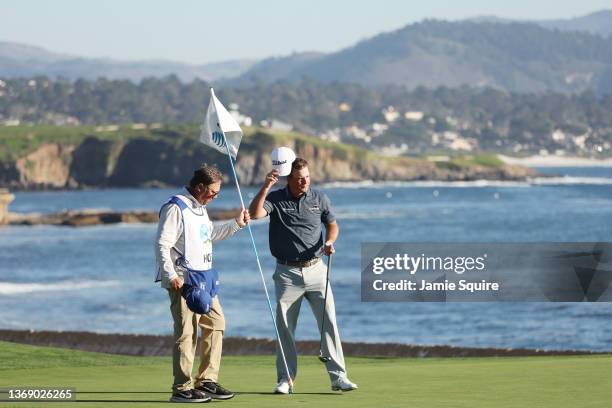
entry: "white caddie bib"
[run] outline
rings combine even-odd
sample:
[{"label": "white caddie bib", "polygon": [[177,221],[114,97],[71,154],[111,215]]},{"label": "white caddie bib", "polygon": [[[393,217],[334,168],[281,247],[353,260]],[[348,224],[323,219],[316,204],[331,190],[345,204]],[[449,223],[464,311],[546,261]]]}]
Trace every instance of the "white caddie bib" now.
[{"label": "white caddie bib", "polygon": [[181,195],[175,195],[170,199],[169,203],[174,203],[178,205],[181,210],[183,222],[183,232],[185,247],[185,251],[183,255],[179,260],[185,268],[198,271],[204,271],[212,268],[212,224],[204,207],[197,210],[193,209],[190,199]]}]

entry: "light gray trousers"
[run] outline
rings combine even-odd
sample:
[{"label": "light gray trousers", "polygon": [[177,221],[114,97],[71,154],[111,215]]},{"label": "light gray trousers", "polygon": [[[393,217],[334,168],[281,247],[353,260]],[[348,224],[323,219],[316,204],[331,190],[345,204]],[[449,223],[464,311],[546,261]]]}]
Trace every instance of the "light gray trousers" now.
[{"label": "light gray trousers", "polygon": [[[277,263],[274,278],[277,303],[276,314],[276,322],[291,378],[295,380],[297,373],[297,352],[295,342],[295,331],[303,297],[308,301],[315,317],[320,331],[323,312],[327,267],[324,262],[320,261],[314,265],[305,268],[293,267]],[[322,349],[324,355],[331,357],[331,361],[327,362],[326,366],[331,381],[347,376],[342,348],[339,333],[336,322],[335,308],[332,291],[330,285],[327,295],[327,304],[325,308],[325,324],[323,328],[324,338]],[[286,370],[278,346],[276,364],[278,381],[287,379]]]}]

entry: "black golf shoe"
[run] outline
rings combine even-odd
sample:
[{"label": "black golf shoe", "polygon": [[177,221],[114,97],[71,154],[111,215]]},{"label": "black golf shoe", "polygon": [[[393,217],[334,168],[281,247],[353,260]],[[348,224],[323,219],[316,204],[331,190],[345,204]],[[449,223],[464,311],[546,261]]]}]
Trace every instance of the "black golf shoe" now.
[{"label": "black golf shoe", "polygon": [[212,398],[201,391],[196,389],[190,389],[192,390],[178,391],[173,392],[171,399],[170,397],[170,402],[185,403],[203,403],[210,402]]},{"label": "black golf shoe", "polygon": [[219,384],[215,382],[203,382],[200,386],[196,387],[196,390],[202,391],[214,399],[223,400],[230,399],[234,397],[234,393],[226,389]]}]

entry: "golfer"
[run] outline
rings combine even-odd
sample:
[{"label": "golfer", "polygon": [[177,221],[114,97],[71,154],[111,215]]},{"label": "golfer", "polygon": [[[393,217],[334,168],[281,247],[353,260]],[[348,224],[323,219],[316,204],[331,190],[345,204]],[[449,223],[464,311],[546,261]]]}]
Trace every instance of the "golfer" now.
[{"label": "golfer", "polygon": [[[270,251],[277,260],[274,278],[277,303],[276,312],[276,321],[280,338],[286,356],[291,379],[295,379],[297,374],[297,355],[294,334],[303,297],[309,302],[319,327],[325,314],[325,324],[321,334],[324,338],[321,351],[327,356],[326,366],[331,382],[332,390],[350,391],[357,389],[357,385],[348,380],[335,314],[335,309],[332,291],[328,292],[326,305],[324,299],[327,280],[325,264],[321,258],[334,252],[333,245],[338,236],[339,230],[328,197],[318,190],[310,189],[310,178],[307,160],[293,156],[288,159],[280,160],[276,150],[273,154],[273,164],[278,168],[267,174],[264,185],[250,204],[250,212],[254,220],[270,215],[269,232],[269,241]],[[289,394],[290,386],[280,352],[277,350],[276,366],[278,383],[274,391],[278,394]],[[287,175],[287,187],[270,192],[270,188],[284,175]],[[324,239],[322,225],[326,225]]]},{"label": "golfer", "polygon": [[[235,220],[214,226],[208,217],[206,205],[218,196],[221,186],[222,175],[216,167],[205,165],[195,171],[193,177],[185,190],[172,197],[161,209],[155,249],[158,270],[156,281],[161,281],[161,286],[167,289],[170,300],[170,309],[174,323],[173,368],[172,402],[209,402],[212,398],[222,400],[232,398],[234,394],[220,385],[218,379],[222,349],[222,341],[225,328],[224,314],[216,292],[218,288],[216,272],[212,267],[212,241],[220,240],[230,237],[249,222],[249,213],[244,209]],[[192,311],[181,294],[184,281],[192,270],[216,273],[211,284],[215,286],[215,292],[206,292],[206,297],[195,299],[205,304],[197,304],[207,314],[199,314]],[[194,387],[192,382],[192,371],[197,342],[198,326],[202,328],[200,348],[200,363]]]}]

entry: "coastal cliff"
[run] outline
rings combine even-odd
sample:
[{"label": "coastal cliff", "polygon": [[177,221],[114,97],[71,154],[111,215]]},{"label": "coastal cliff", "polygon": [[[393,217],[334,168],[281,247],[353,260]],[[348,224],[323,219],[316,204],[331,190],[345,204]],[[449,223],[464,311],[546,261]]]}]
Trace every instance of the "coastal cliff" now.
[{"label": "coastal cliff", "polygon": [[0,225],[8,224],[9,218],[8,207],[10,203],[14,200],[14,195],[10,194],[7,189],[0,189]]},{"label": "coastal cliff", "polygon": [[[216,164],[224,173],[229,181],[230,169],[225,156],[199,143],[197,139],[198,127],[182,126],[151,131],[112,135],[100,134],[84,129],[81,137],[60,138],[45,138],[35,134],[31,138],[34,142],[19,151],[4,155],[0,161],[0,187],[23,190],[104,187],[131,187],[178,186],[190,179],[193,170],[203,163]],[[245,185],[260,184],[270,169],[269,152],[278,145],[292,148],[298,156],[309,160],[314,182],[375,180],[380,181],[443,180],[458,181],[482,179],[503,180],[522,180],[536,174],[526,167],[481,160],[476,157],[466,157],[440,162],[404,157],[385,157],[363,149],[338,143],[325,142],[320,139],[293,132],[275,132],[258,129],[249,129],[243,138],[236,166],[241,183]]]}]

